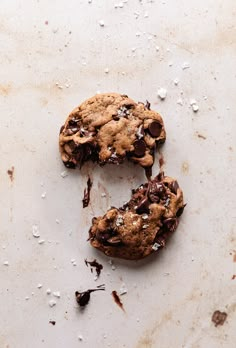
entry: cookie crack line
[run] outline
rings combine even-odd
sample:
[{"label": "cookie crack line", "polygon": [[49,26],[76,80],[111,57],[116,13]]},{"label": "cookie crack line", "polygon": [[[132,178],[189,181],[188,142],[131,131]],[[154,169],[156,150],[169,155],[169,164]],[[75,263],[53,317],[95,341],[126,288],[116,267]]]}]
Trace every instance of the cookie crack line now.
[{"label": "cookie crack line", "polygon": [[104,216],[93,218],[91,227],[89,231],[89,240],[92,246],[101,251],[110,257],[117,257],[125,259],[134,260],[141,259],[165,247],[167,241],[177,228],[179,219],[183,212],[186,204],[184,204],[183,193],[179,186],[177,181],[173,178],[166,176],[162,172],[147,183],[141,185],[136,189],[132,190],[132,195],[130,200],[120,208],[110,208]]},{"label": "cookie crack line", "polygon": [[150,104],[147,100],[146,104],[139,102],[137,103],[125,95],[114,93],[99,94],[85,101],[70,113],[60,130],[59,141],[59,145],[62,161],[67,168],[72,168],[81,167],[85,162],[90,161],[96,162],[102,166],[108,163],[120,165],[126,158],[131,162],[136,163],[146,169],[146,172],[150,174],[150,169],[154,162],[154,156],[156,148],[166,140],[166,134],[163,119],[158,113],[150,109]]}]

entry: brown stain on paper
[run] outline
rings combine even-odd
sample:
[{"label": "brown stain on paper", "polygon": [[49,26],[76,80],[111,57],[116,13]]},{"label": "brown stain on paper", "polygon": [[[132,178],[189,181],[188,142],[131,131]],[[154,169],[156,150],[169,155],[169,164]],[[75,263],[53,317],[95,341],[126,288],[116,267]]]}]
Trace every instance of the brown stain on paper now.
[{"label": "brown stain on paper", "polygon": [[10,170],[9,168],[7,171],[7,173],[12,183],[14,180],[14,166],[12,166]]},{"label": "brown stain on paper", "polygon": [[182,163],[181,170],[183,174],[187,175],[189,172],[189,166],[188,161],[187,163],[186,161]]}]

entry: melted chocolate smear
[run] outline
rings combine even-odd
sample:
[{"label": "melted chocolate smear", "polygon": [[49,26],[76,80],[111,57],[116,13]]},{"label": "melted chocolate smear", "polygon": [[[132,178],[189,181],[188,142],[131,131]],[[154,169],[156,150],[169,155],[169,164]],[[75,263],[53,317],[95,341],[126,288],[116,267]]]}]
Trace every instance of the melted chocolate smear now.
[{"label": "melted chocolate smear", "polygon": [[12,183],[14,179],[14,166],[12,166],[11,169],[9,169],[8,168],[7,173]]},{"label": "melted chocolate smear", "polygon": [[221,312],[218,310],[216,310],[213,314],[211,319],[212,321],[215,325],[216,328],[219,325],[223,325],[227,317],[227,313],[225,312]]},{"label": "melted chocolate smear", "polygon": [[54,327],[56,323],[56,322],[57,321],[50,320],[49,323],[53,325]]},{"label": "melted chocolate smear", "polygon": [[83,292],[80,292],[76,291],[75,294],[76,300],[78,304],[80,307],[84,307],[89,303],[90,299],[90,294],[93,292],[101,290],[101,291],[103,290],[104,292],[105,288],[105,285],[103,284],[99,286],[98,285],[96,289],[89,289]]},{"label": "melted chocolate smear", "polygon": [[86,259],[85,258],[85,263],[88,268],[88,265],[90,265],[92,271],[94,267],[95,269],[98,277],[99,277],[101,273],[102,268],[103,270],[103,265],[99,264],[95,258],[93,261],[89,261]]},{"label": "melted chocolate smear", "polygon": [[115,290],[113,290],[112,293],[113,298],[116,304],[124,311],[125,311],[123,305],[123,304],[120,299],[120,298]]},{"label": "melted chocolate smear", "polygon": [[83,203],[83,208],[87,207],[90,201],[90,193],[92,185],[92,180],[91,182],[90,176],[87,181],[87,188],[84,189],[84,197],[82,201]]},{"label": "melted chocolate smear", "polygon": [[140,203],[139,203],[137,208],[136,210],[137,214],[149,213],[149,201],[147,197],[146,197],[142,199]]}]

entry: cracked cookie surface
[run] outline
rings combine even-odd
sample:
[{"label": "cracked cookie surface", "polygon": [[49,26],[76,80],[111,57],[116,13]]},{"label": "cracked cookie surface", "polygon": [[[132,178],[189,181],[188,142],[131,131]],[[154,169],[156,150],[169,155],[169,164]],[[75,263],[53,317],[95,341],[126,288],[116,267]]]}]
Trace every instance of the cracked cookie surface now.
[{"label": "cracked cookie surface", "polygon": [[165,176],[161,173],[155,177],[155,178],[133,190],[130,201],[120,208],[111,208],[104,216],[93,218],[91,227],[89,231],[89,238],[91,245],[111,257],[117,257],[132,260],[137,260],[145,257],[161,249],[165,246],[167,239],[171,236],[178,226],[179,218],[182,214],[184,209],[183,193],[175,179]]},{"label": "cracked cookie surface", "polygon": [[116,93],[106,93],[96,95],[84,102],[70,113],[64,125],[60,129],[59,144],[62,160],[67,168],[73,168],[77,166],[82,166],[84,162],[91,160],[97,162],[101,165],[108,163],[118,164],[123,162],[125,158],[146,168],[152,167],[154,160],[154,152],[157,145],[162,143],[166,140],[166,135],[164,125],[162,118],[157,112],[150,110],[150,103],[137,103],[125,95],[121,95]]}]

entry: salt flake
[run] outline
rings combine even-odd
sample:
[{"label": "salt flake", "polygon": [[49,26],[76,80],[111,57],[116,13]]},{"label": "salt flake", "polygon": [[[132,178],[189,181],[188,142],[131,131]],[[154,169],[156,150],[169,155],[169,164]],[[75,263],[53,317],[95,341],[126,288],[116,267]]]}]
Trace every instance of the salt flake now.
[{"label": "salt flake", "polygon": [[32,228],[32,233],[35,238],[39,238],[40,237],[39,226],[37,225],[33,225]]},{"label": "salt flake", "polygon": [[167,90],[164,88],[160,88],[157,93],[159,98],[162,100],[164,100],[166,98],[167,94]]}]

